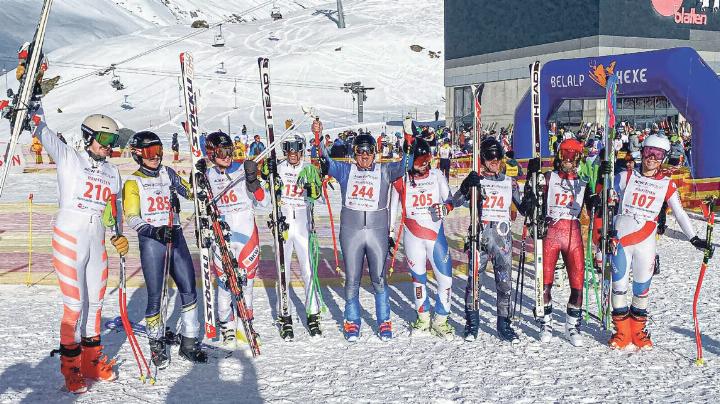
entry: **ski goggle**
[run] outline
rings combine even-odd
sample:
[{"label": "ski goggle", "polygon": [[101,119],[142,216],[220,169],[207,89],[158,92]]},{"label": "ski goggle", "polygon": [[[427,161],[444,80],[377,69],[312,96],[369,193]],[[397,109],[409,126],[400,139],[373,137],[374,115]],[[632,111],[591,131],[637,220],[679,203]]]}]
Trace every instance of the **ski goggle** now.
[{"label": "ski goggle", "polygon": [[419,156],[414,159],[413,165],[416,167],[423,167],[428,164],[429,164],[432,158],[433,157],[429,154],[425,154]]},{"label": "ski goggle", "polygon": [[163,154],[163,150],[162,145],[152,145],[145,148],[140,149],[136,149],[140,155],[144,159],[153,159],[157,157],[162,158]]},{"label": "ski goggle", "polygon": [[294,140],[292,141],[288,141],[283,143],[283,150],[286,154],[289,153],[300,153],[304,151],[304,143],[300,141],[296,141]]},{"label": "ski goggle", "polygon": [[119,136],[117,133],[106,132],[100,131],[96,131],[98,132],[94,132],[94,139],[102,146],[107,148],[111,148],[115,146]]},{"label": "ski goggle", "polygon": [[361,144],[363,145],[358,145],[353,148],[355,155],[374,155],[375,153],[375,148],[373,145],[369,144]]},{"label": "ski goggle", "polygon": [[662,149],[655,147],[651,146],[647,146],[642,148],[641,154],[643,159],[649,159],[651,158],[657,161],[661,162],[665,159],[666,151]]},{"label": "ski goggle", "polygon": [[482,157],[484,161],[486,161],[501,160],[502,158],[501,152],[497,150],[489,150],[484,152],[483,151]]},{"label": "ski goggle", "polygon": [[223,159],[228,157],[232,157],[234,152],[234,148],[231,146],[220,146],[222,147],[217,147],[212,149],[208,154],[212,154],[214,159]]}]

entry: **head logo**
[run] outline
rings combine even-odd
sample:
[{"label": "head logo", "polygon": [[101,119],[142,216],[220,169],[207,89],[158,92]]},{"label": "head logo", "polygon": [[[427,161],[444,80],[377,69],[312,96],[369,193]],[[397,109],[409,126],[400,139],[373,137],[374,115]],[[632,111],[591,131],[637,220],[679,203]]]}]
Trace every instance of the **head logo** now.
[{"label": "head logo", "polygon": [[663,16],[668,17],[674,15],[678,10],[682,4],[683,0],[652,0],[652,4],[656,12]]},{"label": "head logo", "polygon": [[612,61],[608,67],[604,67],[603,64],[590,64],[590,70],[589,77],[599,85],[604,88],[606,87],[607,81],[608,76],[613,75],[615,70],[616,61]]}]

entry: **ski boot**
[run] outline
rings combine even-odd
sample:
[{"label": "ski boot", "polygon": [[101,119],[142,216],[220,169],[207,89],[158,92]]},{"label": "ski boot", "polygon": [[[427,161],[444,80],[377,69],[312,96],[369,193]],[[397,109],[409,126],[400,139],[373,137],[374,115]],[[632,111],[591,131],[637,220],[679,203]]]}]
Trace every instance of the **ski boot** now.
[{"label": "ski boot", "polygon": [[615,330],[615,332],[608,342],[611,348],[616,349],[624,349],[632,342],[632,338],[629,314],[627,312],[620,314],[613,314],[612,319]]},{"label": "ski boot", "polygon": [[294,337],[294,334],[292,326],[292,316],[287,316],[285,317],[279,317],[277,321],[281,338],[286,341],[293,341]]},{"label": "ski boot", "polygon": [[150,338],[149,343],[151,354],[151,359],[154,365],[159,369],[165,369],[169,364],[169,357],[167,352],[166,343],[164,339],[158,339]]},{"label": "ski boot", "polygon": [[466,322],[464,332],[464,339],[469,342],[477,340],[480,318],[479,311],[475,310],[471,310],[465,309],[466,318]]},{"label": "ski boot", "polygon": [[392,337],[392,325],[391,321],[388,320],[383,322],[378,325],[378,337],[383,341],[388,341],[393,338]]},{"label": "ski boot", "polygon": [[497,329],[498,337],[503,341],[509,342],[513,344],[516,344],[520,342],[519,336],[516,333],[511,326],[511,322],[508,317],[498,316],[497,319]]},{"label": "ski boot", "polygon": [[411,335],[418,335],[430,331],[431,325],[430,317],[430,313],[426,312],[417,312],[417,319],[411,323]]},{"label": "ski boot", "polygon": [[568,308],[566,313],[565,332],[565,336],[570,342],[573,346],[578,347],[583,346],[583,338],[580,332],[580,327],[582,311],[581,309],[573,308]]},{"label": "ski boot", "polygon": [[647,315],[632,312],[629,318],[630,322],[630,329],[632,337],[632,343],[640,350],[650,350],[653,348],[653,344],[651,340],[649,331],[647,329]]},{"label": "ski boot", "polygon": [[435,335],[448,341],[453,340],[455,331],[453,327],[449,324],[447,315],[441,315],[435,314],[431,326],[431,332]]},{"label": "ski boot", "polygon": [[78,343],[71,345],[61,345],[59,350],[54,350],[50,353],[53,357],[55,353],[59,353],[61,362],[61,372],[65,379],[65,386],[68,391],[75,394],[81,394],[87,392],[88,388],[85,380],[81,371],[82,362],[81,355],[81,349]]},{"label": "ski boot", "polygon": [[108,361],[108,357],[102,353],[102,348],[100,336],[83,337],[81,341],[82,361],[81,370],[84,377],[97,380],[106,381],[112,381],[117,379],[117,373],[112,369],[116,362],[115,359]]},{"label": "ski boot", "polygon": [[349,342],[355,342],[358,340],[360,333],[360,321],[345,320],[343,326],[343,331],[345,339]]},{"label": "ski boot", "polygon": [[233,321],[229,321],[225,322],[219,321],[219,326],[220,332],[222,339],[222,343],[224,346],[234,348],[236,345],[237,340],[236,336],[236,332],[234,326]]},{"label": "ski boot", "polygon": [[553,329],[552,318],[552,305],[544,306],[544,314],[540,321],[541,325],[540,337],[540,341],[544,343],[550,342],[552,338]]},{"label": "ski boot", "polygon": [[309,314],[307,318],[307,324],[310,337],[322,337],[322,332],[320,326],[320,314]]},{"label": "ski boot", "polygon": [[179,351],[179,355],[185,359],[191,362],[198,363],[203,363],[207,362],[207,356],[205,352],[200,349],[200,345],[198,339],[193,337],[188,337],[181,335],[180,337],[181,339]]}]

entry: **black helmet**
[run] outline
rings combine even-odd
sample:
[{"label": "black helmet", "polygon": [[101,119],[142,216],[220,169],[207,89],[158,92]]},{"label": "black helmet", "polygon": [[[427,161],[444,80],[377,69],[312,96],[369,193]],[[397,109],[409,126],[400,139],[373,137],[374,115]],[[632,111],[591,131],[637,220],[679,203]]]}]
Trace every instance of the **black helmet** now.
[{"label": "black helmet", "polygon": [[356,155],[361,154],[361,152],[368,152],[373,155],[375,154],[376,150],[376,140],[369,134],[364,133],[356,136],[353,141],[353,153]]},{"label": "black helmet", "polygon": [[210,160],[214,160],[217,158],[223,158],[228,156],[232,156],[234,149],[234,145],[232,140],[228,134],[218,131],[219,132],[214,132],[207,135],[205,144],[207,156]]},{"label": "black helmet", "polygon": [[149,131],[141,131],[135,133],[131,138],[128,144],[132,151],[132,156],[135,162],[142,165],[142,158],[150,159],[158,155],[162,158],[162,143],[159,137],[156,133]]},{"label": "black helmet", "polygon": [[370,135],[366,133],[364,133],[357,135],[354,139],[353,143],[353,147],[366,146],[368,145],[374,148],[376,145],[376,139]]},{"label": "black helmet", "polygon": [[431,148],[429,144],[426,140],[421,138],[417,138],[414,143],[413,148],[413,156],[415,160],[422,156],[431,155]]},{"label": "black helmet", "polygon": [[482,141],[480,145],[480,154],[482,162],[489,160],[497,159],[499,160],[503,159],[504,155],[503,149],[500,143],[493,137],[489,137]]}]

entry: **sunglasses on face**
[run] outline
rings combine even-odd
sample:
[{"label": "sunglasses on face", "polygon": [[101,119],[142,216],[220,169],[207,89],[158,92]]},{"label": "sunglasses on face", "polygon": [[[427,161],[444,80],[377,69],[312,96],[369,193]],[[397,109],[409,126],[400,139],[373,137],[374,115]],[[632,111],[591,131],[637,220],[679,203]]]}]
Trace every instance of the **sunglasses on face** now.
[{"label": "sunglasses on face", "polygon": [[161,145],[154,145],[141,149],[139,149],[140,154],[143,159],[153,159],[157,157],[162,158],[163,154],[163,150]]},{"label": "sunglasses on face", "polygon": [[100,132],[95,132],[94,137],[95,141],[97,141],[102,147],[110,148],[114,147],[118,139],[119,135],[115,133],[98,131]]},{"label": "sunglasses on face", "polygon": [[655,147],[649,146],[643,148],[641,154],[642,154],[642,158],[647,159],[651,158],[657,161],[664,161],[666,154],[665,150]]}]

